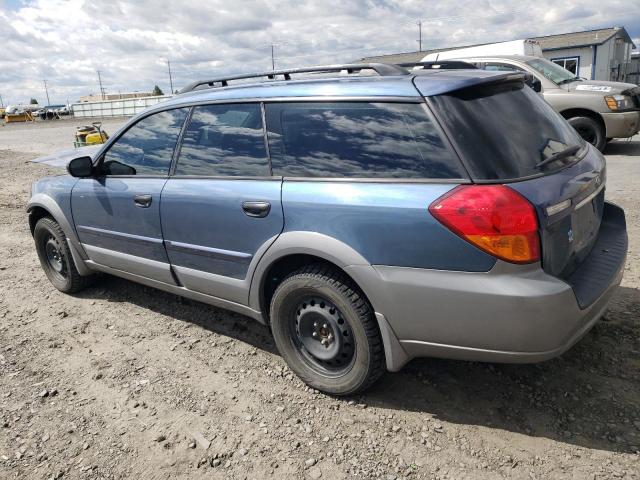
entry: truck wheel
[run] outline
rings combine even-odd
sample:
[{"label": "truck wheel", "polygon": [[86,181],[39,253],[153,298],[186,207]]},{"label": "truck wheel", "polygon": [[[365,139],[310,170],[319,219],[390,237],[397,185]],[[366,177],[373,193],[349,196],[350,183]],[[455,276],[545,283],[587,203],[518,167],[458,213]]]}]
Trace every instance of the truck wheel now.
[{"label": "truck wheel", "polygon": [[37,221],[33,234],[37,253],[42,267],[50,282],[60,291],[66,293],[73,293],[81,290],[92,282],[94,276],[81,276],[76,269],[64,232],[58,223],[51,218],[45,217]]},{"label": "truck wheel", "polygon": [[602,152],[606,144],[606,138],[603,126],[595,120],[589,117],[578,116],[567,119],[568,121],[584,140],[596,147],[596,148]]},{"label": "truck wheel", "polygon": [[350,395],[368,388],[385,372],[385,365],[383,345],[373,309],[361,291],[345,274],[329,266],[316,264],[304,267],[288,276],[277,288],[272,299],[270,309],[271,327],[278,350],[291,369],[309,386],[332,395]]}]

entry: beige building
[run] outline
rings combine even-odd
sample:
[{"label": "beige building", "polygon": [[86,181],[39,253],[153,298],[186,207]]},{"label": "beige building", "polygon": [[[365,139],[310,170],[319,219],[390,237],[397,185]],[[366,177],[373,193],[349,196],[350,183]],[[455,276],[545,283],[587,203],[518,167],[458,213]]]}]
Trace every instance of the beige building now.
[{"label": "beige building", "polygon": [[108,100],[114,100],[127,99],[148,97],[153,96],[152,93],[146,92],[131,92],[127,93],[106,94],[102,95],[91,95],[83,96],[79,98],[79,103],[93,102],[97,101]]}]

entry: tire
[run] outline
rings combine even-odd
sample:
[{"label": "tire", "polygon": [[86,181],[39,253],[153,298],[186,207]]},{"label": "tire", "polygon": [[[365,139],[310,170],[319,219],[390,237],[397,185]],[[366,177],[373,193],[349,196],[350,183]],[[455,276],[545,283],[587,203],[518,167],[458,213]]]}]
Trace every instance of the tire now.
[{"label": "tire", "polygon": [[37,221],[33,234],[37,253],[42,267],[46,275],[55,288],[65,293],[76,293],[92,283],[94,276],[81,276],[78,272],[63,230],[57,222],[51,218],[45,217]]},{"label": "tire", "polygon": [[590,117],[578,116],[569,118],[568,121],[579,134],[586,141],[602,152],[604,150],[606,143],[606,136],[604,127],[597,121]]},{"label": "tire", "polygon": [[332,395],[351,395],[364,390],[371,386],[385,371],[385,364],[383,344],[373,309],[360,289],[341,271],[323,264],[315,264],[301,268],[285,278],[277,288],[271,301],[270,310],[271,327],[277,348],[288,365],[305,383],[313,388]]}]

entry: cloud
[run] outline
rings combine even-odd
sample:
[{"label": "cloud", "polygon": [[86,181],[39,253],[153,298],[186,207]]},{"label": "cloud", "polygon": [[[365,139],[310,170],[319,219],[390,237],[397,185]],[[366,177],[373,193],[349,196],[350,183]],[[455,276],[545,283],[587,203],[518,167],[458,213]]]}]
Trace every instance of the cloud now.
[{"label": "cloud", "polygon": [[150,91],[156,83],[165,91],[169,91],[167,61],[171,61],[175,89],[195,79],[271,68],[271,43],[275,44],[275,67],[290,67],[326,63],[349,62],[363,56],[416,50],[418,35],[417,19],[423,21],[423,49],[505,40],[606,26],[625,25],[634,39],[640,37],[640,3],[623,0],[569,0],[560,7],[556,0],[542,0],[532,3],[510,0],[442,0],[438,2],[415,0],[333,0],[318,1],[282,0],[210,0],[206,2],[163,0],[115,0],[99,3],[81,0],[0,0],[0,91],[5,103],[25,102],[34,97],[44,102],[43,79],[47,79],[52,102],[75,101],[79,96],[99,92],[97,70],[101,73],[106,92]]}]

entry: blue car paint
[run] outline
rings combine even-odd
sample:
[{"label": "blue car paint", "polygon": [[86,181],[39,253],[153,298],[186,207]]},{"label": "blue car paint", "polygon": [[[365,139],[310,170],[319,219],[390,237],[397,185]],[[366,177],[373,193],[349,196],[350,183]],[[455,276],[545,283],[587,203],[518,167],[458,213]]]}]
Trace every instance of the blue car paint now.
[{"label": "blue car paint", "polygon": [[285,178],[282,193],[285,222],[285,231],[311,231],[325,234],[339,240],[353,248],[372,264],[448,270],[481,272],[490,270],[496,262],[495,258],[483,252],[454,234],[433,218],[428,210],[429,204],[456,186],[456,184],[425,184],[293,181]]},{"label": "blue car paint", "polygon": [[69,220],[71,225],[73,225],[71,207],[71,192],[78,179],[67,175],[46,177],[32,184],[32,198],[39,194],[43,194],[52,199],[60,208],[65,218]]},{"label": "blue car paint", "polygon": [[[88,178],[79,180],[74,186],[71,204],[76,230],[80,241],[85,244],[165,263],[169,262],[164,246],[160,218],[160,194],[166,182],[166,178],[127,178],[103,177],[98,179]],[[135,206],[134,195],[152,195],[151,205],[147,208]]]},{"label": "blue car paint", "polygon": [[[163,190],[160,210],[165,242],[171,264],[238,279],[244,279],[253,256],[265,242],[271,242],[282,230],[284,222],[281,203],[281,179],[258,180],[188,179],[176,177],[169,180]],[[241,207],[244,201],[262,201],[271,203],[271,210],[265,218],[248,217]]]}]

